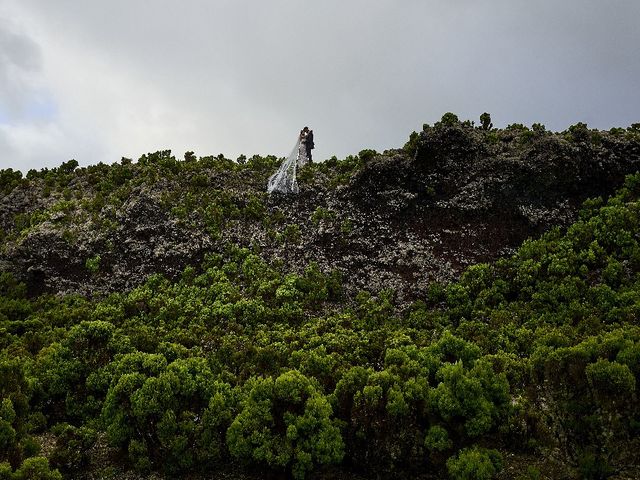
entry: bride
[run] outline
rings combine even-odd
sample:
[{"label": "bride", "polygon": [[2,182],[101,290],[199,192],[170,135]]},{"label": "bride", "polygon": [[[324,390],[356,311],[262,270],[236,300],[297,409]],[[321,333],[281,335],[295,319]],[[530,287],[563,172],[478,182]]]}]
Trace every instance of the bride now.
[{"label": "bride", "polygon": [[309,163],[309,158],[307,146],[307,141],[311,139],[309,136],[310,130],[305,126],[300,132],[295,147],[289,156],[282,163],[277,171],[269,178],[267,188],[268,193],[278,192],[299,194],[299,189],[296,178],[297,168],[305,165]]}]

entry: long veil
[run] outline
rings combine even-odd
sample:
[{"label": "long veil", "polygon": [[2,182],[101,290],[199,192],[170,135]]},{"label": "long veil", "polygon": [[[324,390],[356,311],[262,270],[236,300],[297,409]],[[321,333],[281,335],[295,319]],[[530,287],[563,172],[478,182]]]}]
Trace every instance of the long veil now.
[{"label": "long veil", "polygon": [[298,194],[299,190],[296,178],[297,169],[300,152],[300,139],[298,139],[294,148],[291,153],[283,162],[277,171],[269,178],[267,186],[267,193],[277,192]]}]

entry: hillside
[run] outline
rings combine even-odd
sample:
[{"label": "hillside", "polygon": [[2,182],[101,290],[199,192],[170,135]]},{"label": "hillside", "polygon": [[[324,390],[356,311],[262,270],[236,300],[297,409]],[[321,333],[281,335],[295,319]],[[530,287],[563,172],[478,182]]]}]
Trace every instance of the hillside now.
[{"label": "hillside", "polygon": [[115,164],[80,168],[71,160],[52,170],[0,173],[0,371],[0,463],[0,478],[57,478],[56,468],[69,478],[114,478],[158,472],[170,478],[183,474],[261,476],[265,468],[273,475],[299,478],[400,477],[471,479],[508,478],[638,478],[640,409],[636,387],[640,377],[640,216],[640,125],[600,132],[578,124],[561,133],[547,132],[543,126],[477,127],[446,113],[440,122],[411,135],[405,147],[378,153],[367,149],[342,161],[334,158],[301,169],[299,196],[267,196],[264,185],[281,160],[274,157],[196,157],[189,151],[181,161],[163,151]]},{"label": "hillside", "polygon": [[[405,148],[379,154],[365,149],[358,156],[316,164],[300,171],[301,195],[291,198],[266,195],[266,178],[276,169],[277,158],[254,156],[241,165],[221,156],[197,158],[190,153],[178,161],[168,151],[145,155],[136,164],[125,159],[119,164],[77,168],[73,160],[56,169],[30,173],[20,181],[15,172],[3,171],[0,225],[4,246],[0,254],[0,267],[26,282],[31,293],[48,292],[94,294],[135,287],[155,272],[174,278],[188,265],[197,265],[208,252],[222,252],[228,243],[253,249],[266,259],[282,261],[285,269],[300,272],[308,262],[315,262],[324,270],[338,269],[346,275],[349,290],[393,288],[404,302],[418,299],[430,282],[453,280],[466,266],[510,254],[525,238],[538,235],[553,225],[570,225],[584,199],[609,195],[621,185],[625,175],[640,169],[640,132],[634,128],[597,132],[578,124],[562,134],[548,133],[539,125],[530,130],[518,124],[502,130],[475,128],[445,115],[443,121],[413,136]],[[86,268],[86,262],[101,257],[97,273]]]}]

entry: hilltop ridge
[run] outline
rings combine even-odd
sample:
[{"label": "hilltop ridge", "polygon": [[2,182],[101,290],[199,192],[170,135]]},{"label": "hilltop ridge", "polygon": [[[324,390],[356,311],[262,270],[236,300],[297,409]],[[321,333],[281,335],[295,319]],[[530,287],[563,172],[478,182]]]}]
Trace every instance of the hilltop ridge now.
[{"label": "hilltop ridge", "polygon": [[600,132],[580,123],[561,133],[548,132],[541,126],[512,125],[502,130],[459,121],[454,114],[446,114],[441,121],[411,136],[405,147],[378,153],[368,149],[340,161],[334,158],[307,166],[298,173],[302,192],[297,196],[266,195],[266,180],[281,160],[271,156],[232,161],[221,156],[196,158],[191,151],[179,160],[166,150],[142,156],[138,161],[78,168],[74,160],[52,170],[31,171],[24,177],[10,170],[3,171],[0,204],[0,225],[3,247],[0,251],[0,267],[26,282],[31,293],[47,292],[97,294],[135,287],[156,272],[175,279],[187,265],[197,265],[207,253],[223,251],[228,244],[250,247],[268,261],[281,261],[286,270],[299,271],[312,261],[325,271],[337,269],[344,273],[348,291],[394,289],[402,303],[418,299],[432,281],[446,282],[455,278],[467,266],[510,254],[525,238],[534,237],[554,226],[567,227],[586,198],[610,195],[627,174],[640,170],[640,130],[637,126]]}]

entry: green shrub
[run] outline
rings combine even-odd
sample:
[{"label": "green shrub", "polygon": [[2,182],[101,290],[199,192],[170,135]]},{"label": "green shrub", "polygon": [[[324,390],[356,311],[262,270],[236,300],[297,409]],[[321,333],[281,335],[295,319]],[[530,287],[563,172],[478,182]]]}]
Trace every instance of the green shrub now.
[{"label": "green shrub", "polygon": [[459,430],[468,438],[475,438],[487,433],[506,419],[510,406],[509,385],[503,373],[496,375],[488,362],[478,361],[472,369],[466,371],[461,362],[443,365],[438,372],[439,385],[431,391],[429,401],[431,410],[437,413],[450,429]]},{"label": "green shrub", "polygon": [[450,127],[455,126],[459,124],[460,123],[457,115],[454,114],[450,112],[446,112],[442,117],[439,123],[436,123],[436,126],[441,125],[439,126]]},{"label": "green shrub", "polygon": [[408,140],[403,147],[403,151],[410,156],[414,156],[416,152],[420,136],[418,132],[414,131],[410,135]]},{"label": "green shrub", "polygon": [[0,357],[0,462],[7,461],[14,465],[19,465],[22,460],[28,456],[38,454],[39,446],[28,434],[28,419],[30,415],[30,402],[33,389],[30,378],[25,375],[27,366],[22,358],[3,358],[6,352],[1,352]]},{"label": "green shrub", "polygon": [[631,395],[636,391],[636,380],[633,374],[627,365],[626,365],[604,359],[592,364],[588,365],[585,370],[589,384],[594,390],[600,394],[613,397]]},{"label": "green shrub", "polygon": [[346,419],[345,437],[348,455],[351,463],[366,471],[391,473],[402,469],[407,465],[419,463],[423,455],[424,432],[423,425],[426,420],[424,413],[429,390],[428,381],[430,370],[435,368],[436,361],[426,349],[418,349],[413,346],[396,349],[388,349],[384,359],[384,370],[377,372],[359,367],[353,367],[346,372],[337,384],[334,393],[336,409],[340,418]]},{"label": "green shrub", "polygon": [[375,150],[369,149],[364,149],[366,150],[362,150],[358,153],[358,157],[365,163],[366,163],[373,159],[378,154]]},{"label": "green shrub", "polygon": [[456,456],[450,458],[447,462],[447,470],[452,480],[489,480],[495,477],[502,469],[502,458],[499,452],[492,450],[476,447],[461,450]]},{"label": "green shrub", "polygon": [[300,243],[301,239],[301,230],[299,225],[295,224],[288,224],[284,229],[281,234],[279,234],[281,241],[294,244]]},{"label": "green shrub", "polygon": [[429,428],[426,435],[424,443],[426,449],[432,452],[440,452],[448,450],[452,448],[453,444],[449,437],[447,430],[440,426],[436,425]]},{"label": "green shrub", "polygon": [[586,123],[580,122],[576,124],[571,126],[564,132],[567,138],[575,142],[584,142],[589,141],[590,137],[590,131]]},{"label": "green shrub", "polygon": [[340,230],[343,235],[347,236],[351,234],[353,230],[353,222],[349,219],[347,218],[342,221],[340,226]]},{"label": "green shrub", "polygon": [[344,445],[337,423],[332,417],[332,408],[327,400],[308,378],[294,370],[281,374],[277,379],[268,378],[256,380],[241,411],[230,426],[227,433],[227,444],[232,455],[239,459],[269,466],[276,469],[285,469],[293,474],[294,478],[302,478],[317,465],[339,463],[344,455]]},{"label": "green shrub", "polygon": [[72,172],[77,168],[79,164],[78,163],[75,159],[71,159],[70,161],[64,162],[58,167],[58,171],[63,174],[68,174]]},{"label": "green shrub", "polygon": [[121,365],[114,373],[127,372],[114,377],[105,400],[102,415],[110,442],[128,451],[131,460],[142,470],[155,466],[160,466],[169,472],[179,472],[209,465],[211,461],[219,460],[223,454],[221,445],[220,432],[230,421],[233,405],[229,386],[216,380],[207,362],[202,358],[177,359],[165,367],[159,356],[137,354],[120,359]]},{"label": "green shrub", "polygon": [[538,134],[543,134],[546,132],[546,128],[544,124],[538,123],[533,123],[531,129],[534,132]]},{"label": "green shrub", "polygon": [[0,194],[5,195],[9,193],[17,186],[21,183],[22,177],[22,172],[19,170],[14,170],[10,168],[0,170]]},{"label": "green shrub", "polygon": [[62,476],[58,470],[51,470],[47,459],[43,457],[33,457],[31,458],[27,458],[15,472],[13,476],[13,480],[62,480]]},{"label": "green shrub", "polygon": [[261,220],[265,217],[266,213],[266,207],[262,198],[261,198],[256,195],[251,195],[246,205],[243,210],[243,214],[249,218],[252,218],[257,220]]},{"label": "green shrub", "polygon": [[11,465],[7,462],[0,462],[0,480],[12,480],[13,475]]},{"label": "green shrub", "polygon": [[528,466],[525,472],[516,477],[516,480],[542,480],[542,474],[538,468],[533,466]]},{"label": "green shrub", "polygon": [[92,273],[94,274],[98,272],[100,267],[101,257],[98,253],[94,256],[89,258],[88,257],[85,263],[85,267]]},{"label": "green shrub", "polygon": [[102,390],[96,390],[96,385],[90,381],[98,370],[109,364],[118,353],[123,353],[131,349],[130,340],[110,323],[103,321],[83,321],[70,329],[62,342],[53,344],[42,351],[36,370],[41,396],[43,412],[53,420],[64,421],[93,418],[100,411],[102,399],[106,393],[106,386],[101,386]]},{"label": "green shrub", "polygon": [[320,206],[319,205],[309,218],[315,226],[318,226],[321,221],[324,220],[331,221],[335,219],[336,213],[333,211]]}]

